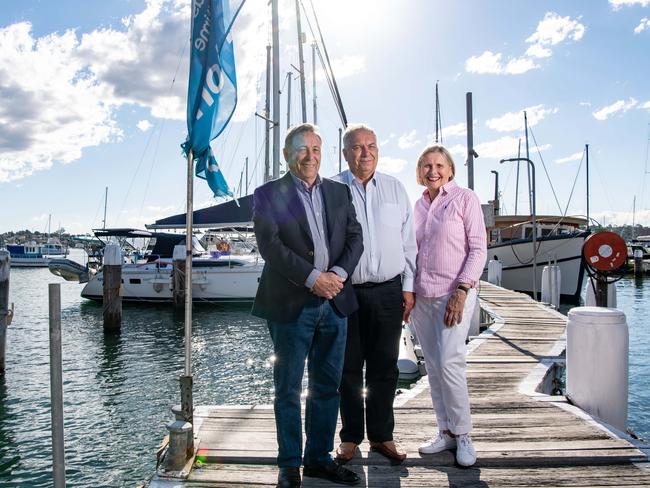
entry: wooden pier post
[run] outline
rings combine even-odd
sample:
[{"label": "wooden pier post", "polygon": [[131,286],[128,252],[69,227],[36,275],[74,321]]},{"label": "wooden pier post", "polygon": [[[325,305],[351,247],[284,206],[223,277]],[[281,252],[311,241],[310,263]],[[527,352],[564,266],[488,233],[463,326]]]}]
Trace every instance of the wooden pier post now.
[{"label": "wooden pier post", "polygon": [[118,245],[110,244],[105,247],[104,253],[103,270],[103,308],[104,332],[120,332],[122,315],[122,300],[120,291],[122,280],[121,276],[122,268],[122,256],[120,247]]},{"label": "wooden pier post", "polygon": [[49,329],[50,351],[50,375],[51,397],[52,443],[53,469],[53,482],[55,488],[65,488],[66,484],[65,477],[64,423],[63,408],[62,363],[61,316],[60,283],[48,285],[49,297]]},{"label": "wooden pier post", "polygon": [[643,251],[640,249],[635,249],[634,252],[634,276],[637,277],[643,276],[644,271],[643,266]]},{"label": "wooden pier post", "polygon": [[184,309],[185,303],[185,272],[186,250],[186,245],[175,245],[173,252],[173,269],[172,273],[173,277],[173,304],[174,308],[180,310]]},{"label": "wooden pier post", "polygon": [[6,333],[6,329],[10,322],[9,317],[10,313],[9,306],[9,300],[10,266],[10,253],[5,250],[0,250],[0,373],[4,373],[5,367]]}]

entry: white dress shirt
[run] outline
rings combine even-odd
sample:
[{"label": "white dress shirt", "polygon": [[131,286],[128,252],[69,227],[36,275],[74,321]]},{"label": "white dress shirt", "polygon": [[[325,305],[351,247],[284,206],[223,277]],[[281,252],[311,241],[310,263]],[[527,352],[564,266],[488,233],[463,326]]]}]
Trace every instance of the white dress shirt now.
[{"label": "white dress shirt", "polygon": [[362,225],[364,251],[351,279],[353,284],[371,283],[380,283],[391,279],[398,275],[402,276],[402,291],[413,291],[417,250],[411,206],[406,190],[400,181],[391,176],[376,172],[365,186],[347,169],[331,179],[349,185],[358,221]]}]

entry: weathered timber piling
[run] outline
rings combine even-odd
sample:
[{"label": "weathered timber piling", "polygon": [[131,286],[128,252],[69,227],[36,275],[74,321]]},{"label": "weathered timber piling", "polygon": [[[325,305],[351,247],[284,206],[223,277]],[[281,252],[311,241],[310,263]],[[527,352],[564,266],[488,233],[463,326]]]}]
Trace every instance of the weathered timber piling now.
[{"label": "weathered timber piling", "polygon": [[8,251],[4,250],[0,250],[0,373],[4,372],[5,366],[6,336],[6,329],[10,322],[9,297],[10,269],[10,255]]},{"label": "weathered timber piling", "polygon": [[103,270],[103,310],[104,332],[119,332],[121,328],[122,310],[122,300],[120,291],[121,287],[122,259],[121,249],[116,245],[110,244],[105,247],[104,253]]},{"label": "weathered timber piling", "polygon": [[644,272],[643,265],[643,251],[640,249],[635,249],[634,252],[634,273],[635,277],[637,277],[642,276]]},{"label": "weathered timber piling", "polygon": [[61,326],[61,309],[60,284],[49,284],[49,329],[50,351],[50,374],[51,396],[52,442],[53,470],[53,484],[55,488],[65,488],[65,472],[63,408],[62,365]]},{"label": "weathered timber piling", "polygon": [[175,309],[184,309],[185,303],[185,272],[186,250],[186,245],[175,245],[173,252],[173,305]]}]

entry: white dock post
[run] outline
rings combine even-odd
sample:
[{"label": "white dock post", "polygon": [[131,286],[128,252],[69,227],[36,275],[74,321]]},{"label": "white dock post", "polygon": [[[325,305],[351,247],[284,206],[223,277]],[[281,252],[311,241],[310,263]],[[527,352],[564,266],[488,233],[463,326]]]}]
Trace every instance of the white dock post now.
[{"label": "white dock post", "polygon": [[[595,287],[599,285],[590,277],[587,286],[585,296],[585,301],[584,305],[590,307],[596,307]],[[617,308],[617,296],[616,287],[614,283],[608,284],[607,300],[608,308]]]},{"label": "white dock post", "polygon": [[542,297],[541,301],[549,304],[556,309],[559,308],[560,302],[561,276],[560,267],[556,265],[549,265],[543,267],[542,274]]},{"label": "white dock post", "polygon": [[50,374],[51,396],[52,442],[53,472],[54,488],[62,488],[66,487],[65,474],[64,425],[63,420],[63,398],[62,375],[61,328],[61,311],[60,284],[48,284],[49,292],[49,327],[50,349]]},{"label": "white dock post", "polygon": [[10,273],[10,253],[6,250],[0,250],[0,373],[4,373],[5,367],[6,339],[6,330],[10,322],[9,295]]},{"label": "white dock post", "polygon": [[103,269],[103,310],[104,332],[115,332],[119,333],[121,328],[122,310],[121,284],[122,280],[121,276],[122,272],[122,255],[120,247],[114,244],[110,244],[105,247],[104,254]]},{"label": "white dock post", "polygon": [[173,279],[173,307],[180,310],[184,309],[185,303],[185,271],[186,249],[186,245],[175,245],[173,251],[173,269],[172,273]]},{"label": "white dock post", "polygon": [[628,399],[628,354],[629,340],[625,314],[613,308],[595,307],[576,307],[569,311],[567,329],[567,373],[566,396],[575,404],[584,410],[618,429],[625,431],[627,419]]},{"label": "white dock post", "polygon": [[489,260],[488,265],[488,279],[487,277],[488,282],[496,285],[501,287],[502,273],[502,263],[497,259]]}]

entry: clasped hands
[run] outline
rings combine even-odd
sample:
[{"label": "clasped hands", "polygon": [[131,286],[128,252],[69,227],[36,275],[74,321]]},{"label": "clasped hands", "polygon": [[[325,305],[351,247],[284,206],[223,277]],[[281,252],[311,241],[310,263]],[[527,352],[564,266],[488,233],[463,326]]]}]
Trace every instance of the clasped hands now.
[{"label": "clasped hands", "polygon": [[344,279],[332,271],[323,272],[319,275],[310,291],[317,296],[331,300],[343,289]]}]

